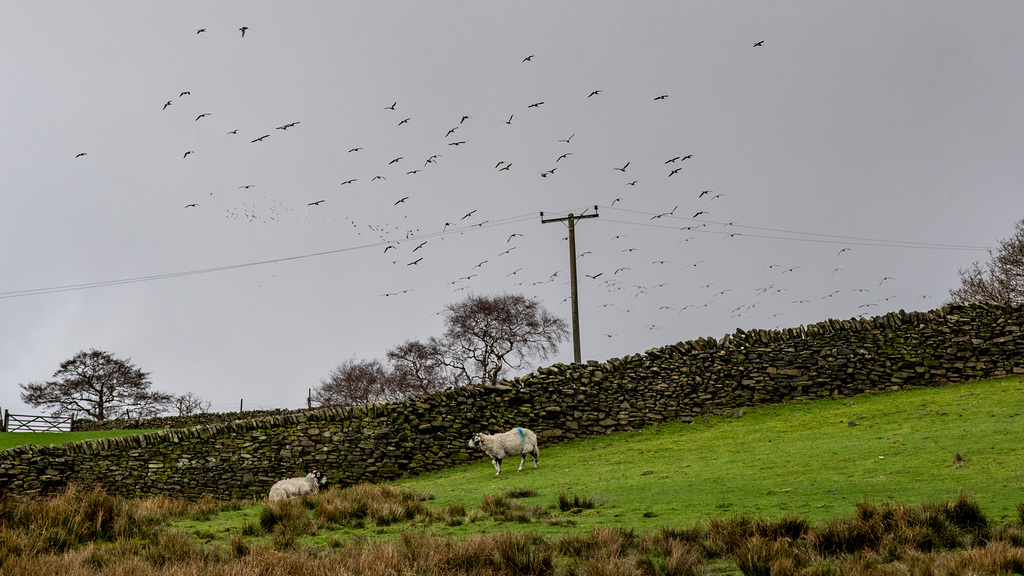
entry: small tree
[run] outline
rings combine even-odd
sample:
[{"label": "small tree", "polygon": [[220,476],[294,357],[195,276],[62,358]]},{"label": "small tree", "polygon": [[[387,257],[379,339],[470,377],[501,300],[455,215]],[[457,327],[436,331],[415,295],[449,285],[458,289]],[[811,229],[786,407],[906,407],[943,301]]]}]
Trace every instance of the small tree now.
[{"label": "small tree", "polygon": [[313,399],[319,406],[328,406],[332,405],[351,406],[372,402],[393,400],[402,396],[395,388],[392,376],[383,364],[378,360],[360,360],[350,359],[339,365],[330,372],[327,378],[321,380],[320,385],[313,390]]},{"label": "small tree", "polygon": [[444,351],[434,339],[426,343],[410,340],[388,351],[387,358],[391,364],[394,383],[403,395],[427,394],[441,390],[454,384],[445,362]]},{"label": "small tree", "polygon": [[189,392],[174,398],[174,406],[178,411],[178,416],[191,416],[197,414],[208,412],[212,402],[203,400],[202,398],[192,392]]},{"label": "small tree", "polygon": [[984,265],[976,261],[968,268],[958,270],[961,281],[961,287],[949,291],[953,302],[986,301],[1008,304],[1015,303],[1024,303],[1024,218],[1015,224],[1015,233],[1011,238],[1000,241],[1000,245],[995,251],[989,249],[990,260]]},{"label": "small tree", "polygon": [[134,366],[129,359],[124,360],[118,359],[108,352],[93,349],[80,352],[70,359],[62,362],[50,381],[18,385],[23,389],[21,397],[24,402],[34,407],[53,408],[52,415],[82,414],[97,421],[128,415],[140,418],[153,417],[167,411],[172,403],[173,396],[168,393],[152,390],[149,374]]},{"label": "small tree", "polygon": [[437,346],[444,351],[445,363],[454,373],[459,384],[495,384],[509,370],[523,370],[531,358],[545,359],[556,352],[559,341],[568,339],[570,331],[566,321],[553,315],[536,300],[512,293],[495,297],[471,296],[444,309],[446,329],[441,339],[431,339],[430,345]]}]

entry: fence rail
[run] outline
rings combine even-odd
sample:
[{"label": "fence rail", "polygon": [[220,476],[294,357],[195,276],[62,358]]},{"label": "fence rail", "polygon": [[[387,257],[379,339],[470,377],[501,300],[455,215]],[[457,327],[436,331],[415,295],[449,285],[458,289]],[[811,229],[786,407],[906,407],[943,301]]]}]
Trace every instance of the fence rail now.
[{"label": "fence rail", "polygon": [[64,417],[58,417],[34,415],[13,414],[4,409],[4,414],[1,432],[71,432],[74,420],[74,416]]}]

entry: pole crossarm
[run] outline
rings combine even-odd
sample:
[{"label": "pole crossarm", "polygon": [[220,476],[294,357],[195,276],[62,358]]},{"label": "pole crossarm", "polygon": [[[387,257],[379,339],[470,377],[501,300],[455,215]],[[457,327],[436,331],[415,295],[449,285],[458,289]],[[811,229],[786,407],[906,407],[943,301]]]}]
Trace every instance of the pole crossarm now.
[{"label": "pole crossarm", "polygon": [[541,223],[568,222],[568,228],[571,298],[574,356],[574,362],[580,365],[581,361],[578,296],[576,265],[575,234],[575,221],[583,219],[600,217],[597,213],[597,206],[593,206],[596,213],[576,215],[570,213],[564,217],[544,219],[544,212],[540,213]]}]

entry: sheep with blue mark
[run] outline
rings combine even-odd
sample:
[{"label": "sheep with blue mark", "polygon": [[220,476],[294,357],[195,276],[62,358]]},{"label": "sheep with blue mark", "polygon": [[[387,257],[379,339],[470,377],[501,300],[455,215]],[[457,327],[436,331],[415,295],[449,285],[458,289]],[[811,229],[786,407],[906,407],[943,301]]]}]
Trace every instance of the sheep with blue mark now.
[{"label": "sheep with blue mark", "polygon": [[489,434],[477,433],[470,439],[468,444],[469,448],[478,447],[492,458],[492,462],[496,470],[496,475],[500,475],[501,469],[501,460],[506,457],[521,455],[521,461],[517,471],[521,471],[528,455],[532,455],[534,462],[534,468],[538,467],[539,452],[536,434],[528,429],[518,427],[506,432],[495,434]]}]

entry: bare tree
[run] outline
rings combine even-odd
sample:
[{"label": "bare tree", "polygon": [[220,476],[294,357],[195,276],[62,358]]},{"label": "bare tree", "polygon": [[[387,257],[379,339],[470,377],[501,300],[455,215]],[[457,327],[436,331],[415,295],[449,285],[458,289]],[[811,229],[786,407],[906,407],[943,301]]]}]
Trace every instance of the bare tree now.
[{"label": "bare tree", "polygon": [[124,360],[118,359],[108,352],[93,349],[80,352],[70,359],[62,362],[50,381],[18,385],[24,390],[21,395],[22,400],[31,406],[53,408],[53,415],[79,414],[99,421],[120,416],[143,418],[156,416],[167,411],[172,403],[173,396],[169,393],[151,390],[149,375],[132,364],[129,359]]},{"label": "bare tree", "polygon": [[392,376],[384,365],[378,360],[361,360],[349,359],[333,369],[326,378],[322,379],[319,386],[313,389],[313,399],[319,406],[329,406],[333,405],[350,406],[359,405],[371,402],[395,400],[403,395],[397,391]]},{"label": "bare tree", "polygon": [[174,404],[178,411],[178,416],[190,416],[202,413],[207,413],[212,404],[210,401],[205,401],[200,397],[192,392],[189,392],[174,398]]},{"label": "bare tree", "polygon": [[441,390],[454,384],[445,363],[444,350],[433,339],[426,343],[410,340],[386,352],[392,368],[392,373],[395,383],[404,395],[427,394]]},{"label": "bare tree", "polygon": [[989,249],[990,260],[986,263],[974,262],[970,267],[958,270],[961,280],[961,287],[949,291],[953,302],[986,301],[1008,304],[1015,303],[1024,303],[1024,218],[1015,224],[1015,234],[1010,238],[1002,240],[996,250]]},{"label": "bare tree", "polygon": [[524,369],[531,358],[546,359],[555,352],[560,341],[568,339],[570,332],[566,321],[553,315],[536,300],[512,293],[493,297],[473,296],[447,306],[444,311],[446,328],[441,339],[431,339],[430,345],[437,346],[444,350],[445,363],[453,372],[458,384],[496,383],[507,371]]}]

